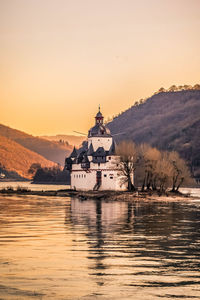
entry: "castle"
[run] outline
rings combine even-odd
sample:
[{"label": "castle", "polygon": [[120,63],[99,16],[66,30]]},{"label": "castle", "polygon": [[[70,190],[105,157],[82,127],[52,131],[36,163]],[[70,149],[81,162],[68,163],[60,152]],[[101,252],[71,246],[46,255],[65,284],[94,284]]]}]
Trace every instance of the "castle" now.
[{"label": "castle", "polygon": [[88,135],[88,139],[83,143],[82,147],[78,149],[74,148],[70,156],[66,158],[65,163],[65,169],[69,170],[71,175],[71,188],[77,190],[106,190],[121,191],[127,189],[127,185],[123,180],[121,173],[119,169],[119,157],[115,153],[115,143],[109,129],[106,126],[103,122],[104,117],[100,111],[100,106],[95,118],[95,125],[89,130]]}]

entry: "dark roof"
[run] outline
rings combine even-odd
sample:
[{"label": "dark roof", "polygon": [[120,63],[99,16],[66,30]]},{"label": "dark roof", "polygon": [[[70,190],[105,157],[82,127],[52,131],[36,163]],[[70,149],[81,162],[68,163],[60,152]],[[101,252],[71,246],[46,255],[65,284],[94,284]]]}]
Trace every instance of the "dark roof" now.
[{"label": "dark roof", "polygon": [[88,163],[89,161],[87,154],[86,154],[83,156],[82,163]]},{"label": "dark roof", "polygon": [[71,157],[67,157],[65,160],[65,164],[72,164],[72,160]]},{"label": "dark roof", "polygon": [[73,162],[73,164],[81,163],[82,160],[84,155],[86,152],[86,151],[81,148],[77,150],[78,153],[76,157]]},{"label": "dark roof", "polygon": [[100,111],[96,114],[96,118],[102,118],[103,117],[101,112]]},{"label": "dark roof", "polygon": [[75,147],[74,148],[70,156],[72,158],[78,157],[77,156],[77,151]]},{"label": "dark roof", "polygon": [[108,155],[115,155],[116,145],[114,141],[113,139],[113,141],[108,153],[110,154]]},{"label": "dark roof", "polygon": [[106,152],[103,147],[99,147],[93,154],[93,156],[98,156],[96,157],[101,156],[106,156]]},{"label": "dark roof", "polygon": [[88,137],[96,136],[99,137],[111,137],[110,130],[103,124],[98,123],[90,129],[88,133]]},{"label": "dark roof", "polygon": [[83,145],[78,149],[77,150],[77,155],[78,155],[82,152],[86,152],[88,149],[88,143],[89,142],[85,141],[81,144]]},{"label": "dark roof", "polygon": [[87,152],[87,155],[92,155],[94,151],[94,149],[92,143],[91,143]]}]

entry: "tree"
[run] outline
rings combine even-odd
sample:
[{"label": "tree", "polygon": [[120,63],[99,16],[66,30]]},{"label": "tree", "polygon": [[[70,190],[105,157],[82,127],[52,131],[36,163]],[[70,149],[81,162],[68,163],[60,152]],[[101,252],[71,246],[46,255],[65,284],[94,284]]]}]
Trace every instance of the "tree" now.
[{"label": "tree", "polygon": [[139,161],[138,166],[138,173],[142,180],[142,190],[143,192],[146,186],[147,190],[151,189],[156,190],[157,184],[157,176],[156,169],[157,161],[159,161],[161,155],[159,150],[150,146],[151,145],[145,144],[141,144],[138,148]]},{"label": "tree", "polygon": [[119,172],[122,177],[122,182],[127,182],[128,186],[128,191],[132,191],[135,190],[133,179],[134,172],[137,164],[138,158],[138,154],[137,149],[135,145],[132,141],[123,141],[118,145],[116,147],[116,154],[119,158],[116,162]]},{"label": "tree", "polygon": [[195,84],[193,87],[194,90],[200,90],[200,84]]},{"label": "tree", "polygon": [[158,90],[157,94],[158,93],[166,92],[166,89],[162,87]]},{"label": "tree", "polygon": [[58,166],[55,166],[50,168],[44,167],[46,168],[38,168],[33,178],[33,181],[36,182],[57,182],[57,179],[62,177],[61,175],[62,171],[60,166],[56,165]]},{"label": "tree", "polygon": [[139,104],[143,104],[144,100],[145,99],[140,99],[139,102]]},{"label": "tree", "polygon": [[32,175],[34,178],[34,176],[37,171],[37,170],[41,168],[41,164],[39,163],[33,163],[30,167],[28,171],[28,173]]},{"label": "tree", "polygon": [[172,168],[172,174],[171,178],[172,184],[172,192],[178,192],[179,190],[179,189],[183,183],[190,183],[191,181],[191,175],[185,161],[181,158],[177,152],[173,151],[168,154],[169,160],[171,164]]},{"label": "tree", "polygon": [[161,151],[146,144],[143,144],[138,147],[138,152],[139,162],[137,165],[137,175],[139,178],[140,183],[142,187],[141,190],[144,191],[145,189],[150,190],[158,190],[162,193],[166,191],[172,185],[172,191],[177,193],[182,183],[191,183],[191,178],[189,170],[184,160],[179,157],[178,153],[174,152]]},{"label": "tree", "polygon": [[172,85],[169,89],[169,91],[173,92],[171,91],[177,91],[178,89],[176,85]]},{"label": "tree", "polygon": [[157,187],[159,188],[159,192],[161,193],[165,192],[170,185],[170,182],[172,174],[172,166],[170,161],[168,157],[168,152],[166,152],[162,151],[161,153],[160,151],[160,157],[158,161],[157,162],[155,172],[157,179]]}]

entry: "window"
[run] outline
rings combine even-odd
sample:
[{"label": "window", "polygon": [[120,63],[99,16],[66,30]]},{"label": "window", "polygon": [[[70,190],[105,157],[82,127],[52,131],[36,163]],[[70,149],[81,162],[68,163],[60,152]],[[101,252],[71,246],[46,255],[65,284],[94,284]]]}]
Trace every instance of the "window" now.
[{"label": "window", "polygon": [[100,163],[98,163],[98,166],[100,166]]},{"label": "window", "polygon": [[111,179],[113,179],[112,175],[110,178]]},{"label": "window", "polygon": [[111,157],[109,157],[109,160],[111,160]]},{"label": "window", "polygon": [[107,174],[104,174],[104,177],[107,177]]}]

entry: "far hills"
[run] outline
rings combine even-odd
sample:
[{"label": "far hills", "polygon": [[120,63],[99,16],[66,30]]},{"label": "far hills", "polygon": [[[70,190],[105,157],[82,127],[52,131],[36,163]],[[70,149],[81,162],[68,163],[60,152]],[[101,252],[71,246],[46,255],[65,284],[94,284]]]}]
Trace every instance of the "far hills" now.
[{"label": "far hills", "polygon": [[[200,85],[195,85],[194,87],[186,86],[177,87],[173,85],[168,91],[162,88],[152,96],[144,100],[140,100],[127,110],[115,117],[107,124],[115,138],[116,142],[123,140],[131,140],[138,144],[143,143],[147,143],[162,150],[177,151],[188,163],[194,176],[200,178]],[[0,125],[0,173],[2,172],[2,168],[16,178],[20,176],[28,178],[29,174],[27,173],[32,163],[39,163],[43,166],[52,166],[58,163],[64,166],[65,157],[69,155],[73,148],[70,144],[79,146],[86,137],[62,135],[37,137],[1,124]]]},{"label": "far hills", "polygon": [[31,177],[28,171],[30,167],[33,163],[38,163],[43,167],[52,167],[56,165],[55,163],[46,159],[42,156],[24,147],[17,143],[12,140],[2,136],[0,136],[0,172],[3,172],[6,176],[7,177],[11,178],[20,179],[20,177],[25,178],[29,178]]},{"label": "far hills", "polygon": [[39,137],[50,141],[55,141],[59,142],[63,141],[78,148],[86,138],[86,136],[77,136],[73,135],[57,134],[59,135],[50,136],[46,135],[42,136]]},{"label": "far hills", "polygon": [[6,174],[6,178],[14,179],[29,178],[30,180],[30,175],[28,171],[30,167],[33,163],[39,163],[43,167],[52,167],[58,164],[62,166],[64,165],[65,157],[69,155],[72,150],[72,146],[62,140],[63,141],[49,141],[41,138],[35,137],[26,133],[9,127],[4,125],[0,124],[0,173]]},{"label": "far hills", "polygon": [[63,166],[65,157],[71,152],[72,148],[72,146],[67,143],[63,141],[58,142],[54,141],[50,141],[42,138],[36,137],[26,133],[9,127],[4,125],[0,124],[0,136],[3,136],[9,139],[14,141],[24,147],[32,151],[37,153],[47,159],[53,162],[58,163]]},{"label": "far hills", "polygon": [[107,125],[113,134],[117,134],[114,139],[118,142],[122,140],[132,140],[136,143],[147,143],[160,149],[172,151],[173,150],[177,151],[187,161],[190,166],[191,170],[195,176],[200,177],[200,90],[164,91],[162,90],[144,101],[140,101],[116,117],[110,122]]}]

